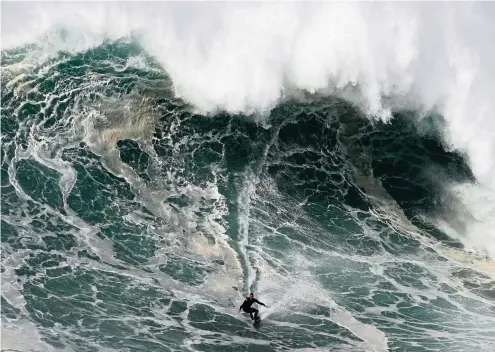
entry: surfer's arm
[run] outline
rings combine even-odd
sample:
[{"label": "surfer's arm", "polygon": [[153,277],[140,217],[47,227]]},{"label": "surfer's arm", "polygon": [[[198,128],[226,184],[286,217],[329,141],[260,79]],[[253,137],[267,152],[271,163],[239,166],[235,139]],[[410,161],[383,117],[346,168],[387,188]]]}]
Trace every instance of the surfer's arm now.
[{"label": "surfer's arm", "polygon": [[265,304],[255,299],[254,298],[254,302],[260,304],[258,305],[262,305],[266,307],[267,307]]},{"label": "surfer's arm", "polygon": [[239,308],[239,311],[237,312],[241,312],[240,311],[243,307],[245,303],[244,301]]}]

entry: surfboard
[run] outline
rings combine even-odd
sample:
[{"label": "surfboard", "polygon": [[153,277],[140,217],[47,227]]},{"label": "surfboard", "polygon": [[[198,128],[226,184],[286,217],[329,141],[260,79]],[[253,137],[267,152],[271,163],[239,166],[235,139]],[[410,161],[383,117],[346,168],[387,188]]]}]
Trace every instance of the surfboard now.
[{"label": "surfboard", "polygon": [[257,319],[253,321],[253,325],[259,325],[261,320],[259,317]]}]

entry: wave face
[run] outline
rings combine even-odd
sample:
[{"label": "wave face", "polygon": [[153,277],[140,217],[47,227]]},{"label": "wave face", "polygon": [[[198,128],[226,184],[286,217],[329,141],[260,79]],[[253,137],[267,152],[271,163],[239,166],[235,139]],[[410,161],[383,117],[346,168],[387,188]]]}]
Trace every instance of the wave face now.
[{"label": "wave face", "polygon": [[[18,351],[202,351],[219,350],[453,351],[470,350],[490,351],[495,341],[495,300],[493,216],[495,167],[492,123],[493,53],[489,41],[493,32],[489,19],[494,10],[490,4],[381,4],[333,4],[317,5],[281,4],[153,4],[145,8],[136,4],[52,4],[2,3],[2,181],[2,348]],[[262,322],[258,329],[236,310],[249,290],[270,307],[260,307]],[[20,16],[25,19],[23,28],[15,25]]]}]

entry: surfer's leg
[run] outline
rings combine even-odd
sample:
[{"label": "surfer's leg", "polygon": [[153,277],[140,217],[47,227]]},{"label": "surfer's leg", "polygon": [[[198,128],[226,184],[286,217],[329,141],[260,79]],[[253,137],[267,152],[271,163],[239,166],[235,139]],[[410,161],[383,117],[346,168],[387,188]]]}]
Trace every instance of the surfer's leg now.
[{"label": "surfer's leg", "polygon": [[[254,308],[250,308],[249,312],[250,314],[251,319],[254,320],[255,320],[257,316],[258,310]],[[253,318],[253,313],[255,313],[254,317]]]}]

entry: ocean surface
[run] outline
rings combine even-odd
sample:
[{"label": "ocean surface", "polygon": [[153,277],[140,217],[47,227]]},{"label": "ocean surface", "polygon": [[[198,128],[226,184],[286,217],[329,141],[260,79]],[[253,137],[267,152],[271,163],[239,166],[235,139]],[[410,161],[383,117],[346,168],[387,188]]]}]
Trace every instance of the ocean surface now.
[{"label": "ocean surface", "polygon": [[[98,4],[2,3],[1,102],[1,351],[494,351],[495,342],[495,198],[494,59],[494,25],[488,20],[495,7],[490,4],[330,4],[298,8],[299,4],[164,4],[112,3]],[[248,315],[237,311],[249,291],[269,307],[260,307],[261,325],[253,326]],[[14,25],[18,18],[26,18],[25,29]],[[441,41],[450,45],[435,51]]]}]

